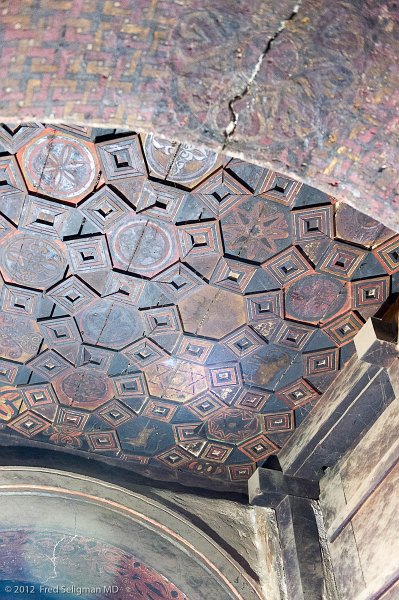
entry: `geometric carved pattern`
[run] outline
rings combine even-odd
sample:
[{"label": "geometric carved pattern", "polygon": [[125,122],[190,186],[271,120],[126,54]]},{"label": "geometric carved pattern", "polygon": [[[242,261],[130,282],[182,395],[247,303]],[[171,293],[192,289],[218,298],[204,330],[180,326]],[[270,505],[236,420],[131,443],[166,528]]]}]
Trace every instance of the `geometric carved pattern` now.
[{"label": "geometric carved pattern", "polygon": [[255,461],[259,461],[264,459],[268,456],[272,454],[277,451],[278,447],[265,436],[262,434],[254,438],[239,446],[240,451],[252,460]]},{"label": "geometric carved pattern", "polygon": [[131,133],[115,134],[90,126],[60,125],[49,127],[32,124],[0,128],[0,426],[13,435],[68,448],[68,452],[91,453],[133,469],[146,464],[143,474],[216,488],[221,485],[243,491],[257,464],[278,451],[354,351],[353,338],[363,322],[386,302],[391,288],[396,290],[399,267],[399,237],[348,206],[280,174],[236,159],[229,160],[187,144]]},{"label": "geometric carved pattern", "polygon": [[351,312],[343,315],[334,320],[327,323],[323,326],[323,330],[328,334],[337,345],[341,346],[351,341],[363,325],[363,322],[355,313]]},{"label": "geometric carved pattern", "polygon": [[9,423],[8,426],[15,431],[23,436],[28,438],[32,438],[42,432],[50,426],[50,423],[38,415],[30,411],[27,411]]},{"label": "geometric carved pattern", "polygon": [[118,139],[97,144],[97,148],[100,160],[104,170],[106,180],[109,182],[120,179],[146,174],[146,168],[144,163],[139,141],[137,136],[131,136]]},{"label": "geometric carved pattern", "polygon": [[281,413],[265,414],[263,418],[264,420],[264,428],[266,433],[276,433],[290,431],[294,431],[294,415],[293,410],[289,412]]},{"label": "geometric carved pattern", "polygon": [[271,292],[259,294],[255,294],[247,297],[246,302],[248,317],[248,321],[262,321],[265,319],[279,317],[283,317],[283,291],[271,291]]},{"label": "geometric carved pattern", "polygon": [[322,260],[318,265],[318,269],[327,273],[346,279],[350,279],[366,255],[366,251],[336,241],[325,254]]},{"label": "geometric carved pattern", "polygon": [[305,375],[318,375],[327,372],[336,371],[338,366],[339,349],[332,349],[330,350],[323,350],[318,352],[314,352],[309,354],[304,354],[305,366]]},{"label": "geometric carved pattern", "polygon": [[292,247],[283,252],[276,257],[266,262],[262,266],[266,271],[276,278],[281,287],[305,275],[310,274],[313,270],[310,264],[305,259],[296,247]]},{"label": "geometric carved pattern", "polygon": [[178,233],[182,259],[185,259],[197,256],[206,256],[214,254],[219,254],[221,250],[221,244],[220,235],[218,229],[218,222],[208,223],[192,225],[185,225],[178,228]]},{"label": "geometric carved pattern", "polygon": [[398,235],[379,246],[374,252],[375,256],[380,262],[389,274],[393,274],[399,271],[399,235]]},{"label": "geometric carved pattern", "polygon": [[128,213],[128,207],[123,202],[108,186],[105,186],[94,194],[80,206],[81,212],[89,219],[99,227],[102,232],[103,232],[120,220]]},{"label": "geometric carved pattern", "polygon": [[221,259],[215,271],[212,276],[211,282],[215,285],[219,286],[240,294],[244,294],[244,293],[256,271],[255,267],[244,263],[240,263],[237,261],[229,259]]},{"label": "geometric carved pattern", "polygon": [[67,245],[70,257],[72,273],[78,273],[96,270],[100,269],[104,269],[110,266],[108,251],[105,240],[102,236],[98,238],[89,238],[86,240],[76,240],[67,242]]},{"label": "geometric carved pattern", "polygon": [[280,389],[276,393],[276,395],[283,400],[286,404],[294,409],[298,408],[308,403],[313,401],[319,397],[319,393],[304,379],[300,379]]},{"label": "geometric carved pattern", "polygon": [[260,179],[256,190],[255,191],[255,195],[263,198],[267,198],[287,206],[292,206],[292,205],[302,186],[302,184],[294,181],[286,177],[272,171],[265,171]]},{"label": "geometric carved pattern", "polygon": [[203,183],[193,190],[193,194],[202,201],[203,204],[216,216],[222,216],[244,198],[249,195],[249,191],[243,186],[233,177],[228,173],[221,169]]},{"label": "geometric carved pattern", "polygon": [[73,316],[83,308],[89,304],[91,300],[95,298],[95,294],[82,282],[74,276],[72,276],[53,288],[47,293],[47,297],[51,298],[54,302],[62,308],[68,313]]},{"label": "geometric carved pattern", "polygon": [[353,307],[361,310],[362,308],[374,305],[380,306],[387,300],[389,293],[389,277],[383,277],[364,280],[360,281],[356,281],[352,283],[352,289]]},{"label": "geometric carved pattern", "polygon": [[224,339],[223,342],[237,357],[241,358],[257,351],[264,343],[260,337],[252,330],[246,326],[231,334]]},{"label": "geometric carved pattern", "polygon": [[207,422],[208,435],[213,439],[233,443],[237,443],[254,436],[260,432],[260,423],[256,415],[252,412],[227,408],[211,418]]},{"label": "geometric carved pattern", "polygon": [[292,215],[293,219],[293,224],[295,239],[297,242],[310,241],[332,237],[333,224],[333,210],[331,206],[309,209],[293,211]]}]

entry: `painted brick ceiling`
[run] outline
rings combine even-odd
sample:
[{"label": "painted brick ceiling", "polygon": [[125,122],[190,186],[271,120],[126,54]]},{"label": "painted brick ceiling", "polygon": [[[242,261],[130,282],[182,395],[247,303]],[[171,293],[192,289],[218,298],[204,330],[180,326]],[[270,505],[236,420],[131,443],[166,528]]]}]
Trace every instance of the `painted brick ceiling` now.
[{"label": "painted brick ceiling", "polygon": [[97,457],[158,478],[215,487],[243,488],[257,464],[277,453],[354,352],[353,338],[368,316],[375,314],[398,284],[399,236],[375,221],[315,189],[240,160],[225,158],[187,144],[177,144],[151,135],[141,137],[130,132],[75,127],[31,125],[1,127],[0,138],[0,267],[3,278],[0,319],[0,420],[2,443],[11,438],[32,445],[58,445],[70,452]]}]

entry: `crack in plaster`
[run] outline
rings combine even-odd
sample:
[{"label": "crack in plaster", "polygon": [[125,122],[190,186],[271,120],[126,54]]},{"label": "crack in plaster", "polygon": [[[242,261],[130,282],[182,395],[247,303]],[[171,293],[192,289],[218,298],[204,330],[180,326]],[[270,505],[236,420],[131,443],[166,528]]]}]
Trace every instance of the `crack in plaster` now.
[{"label": "crack in plaster", "polygon": [[271,49],[273,44],[285,29],[288,23],[294,19],[298,13],[302,4],[302,0],[299,0],[294,6],[292,11],[289,17],[281,22],[279,27],[269,40],[264,50],[259,56],[257,61],[251,73],[243,90],[232,98],[228,103],[228,108],[231,118],[224,131],[224,144],[223,142],[222,152],[225,150],[235,131],[238,123],[239,113],[235,111],[234,106],[238,101],[246,97],[250,92],[252,86],[260,70],[265,58]]}]

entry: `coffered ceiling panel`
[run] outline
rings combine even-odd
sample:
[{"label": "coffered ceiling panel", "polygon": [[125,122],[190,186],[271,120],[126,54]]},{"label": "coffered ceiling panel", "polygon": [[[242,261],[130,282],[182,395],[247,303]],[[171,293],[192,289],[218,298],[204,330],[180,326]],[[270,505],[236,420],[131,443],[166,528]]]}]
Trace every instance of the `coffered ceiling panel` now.
[{"label": "coffered ceiling panel", "polygon": [[[283,446],[354,352],[353,338],[369,316],[376,313],[398,286],[399,237],[377,222],[317,190],[257,166],[149,136],[143,138],[130,132],[63,126],[31,125],[24,126],[24,134],[15,145],[16,154],[3,153],[0,158],[0,266],[2,277],[0,324],[0,419],[2,434],[32,445],[57,445],[69,452],[96,457],[143,471],[150,476],[215,487],[243,488],[254,468]],[[0,129],[0,137],[10,137],[10,129]]]}]

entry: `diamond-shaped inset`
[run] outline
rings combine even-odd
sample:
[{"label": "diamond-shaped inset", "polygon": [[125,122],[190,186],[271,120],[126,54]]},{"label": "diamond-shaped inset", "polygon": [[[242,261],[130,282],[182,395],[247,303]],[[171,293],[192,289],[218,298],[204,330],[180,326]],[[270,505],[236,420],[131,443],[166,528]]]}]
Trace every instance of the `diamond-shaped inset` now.
[{"label": "diamond-shaped inset", "polygon": [[26,230],[61,238],[64,225],[67,218],[71,210],[64,206],[32,196],[28,196],[23,209],[19,225],[20,229],[26,229]]},{"label": "diamond-shaped inset", "polygon": [[135,177],[148,174],[147,173],[138,136],[131,136],[109,141],[103,142],[96,145],[100,160],[102,164],[105,178],[108,182],[129,177]]},{"label": "diamond-shaped inset", "polygon": [[98,414],[105,422],[114,427],[117,427],[125,423],[135,416],[134,414],[120,402],[117,400],[113,400],[108,403],[98,410]]},{"label": "diamond-shaped inset", "polygon": [[305,375],[317,375],[338,370],[339,366],[339,349],[328,349],[310,353],[306,353],[303,355],[304,359],[304,369]]},{"label": "diamond-shaped inset", "polygon": [[5,151],[11,154],[15,154],[23,146],[37,135],[43,128],[42,124],[36,123],[12,124],[8,123],[6,124],[2,123],[0,127],[0,152]]},{"label": "diamond-shaped inset", "polygon": [[129,208],[108,186],[104,186],[94,194],[80,206],[80,211],[90,220],[97,225],[102,232],[106,231],[110,227],[112,226],[129,213]]},{"label": "diamond-shaped inset", "polygon": [[145,368],[145,373],[149,391],[151,395],[169,399],[181,403],[189,400],[207,389],[207,381],[204,366],[195,364],[180,359],[172,358],[168,358],[162,361]]},{"label": "diamond-shaped inset", "polygon": [[210,223],[203,223],[183,225],[178,228],[178,235],[180,246],[182,261],[190,257],[216,255],[222,251],[222,246],[219,228],[217,221]]},{"label": "diamond-shaped inset", "polygon": [[345,279],[350,279],[365,257],[367,252],[358,248],[340,242],[336,242],[331,244],[329,248],[318,265],[317,264],[318,270],[326,272]]},{"label": "diamond-shaped inset", "polygon": [[116,451],[120,450],[119,441],[117,435],[114,431],[100,431],[102,432],[87,433],[85,436],[91,449],[95,452],[110,451]]},{"label": "diamond-shaped inset", "polygon": [[39,323],[43,336],[50,347],[56,347],[74,342],[81,342],[81,339],[79,331],[73,318],[65,317],[60,318],[50,319],[47,321],[43,321]]},{"label": "diamond-shaped inset", "polygon": [[19,365],[16,364],[9,361],[4,360],[0,360],[0,382],[7,383],[13,383],[18,372]]},{"label": "diamond-shaped inset", "polygon": [[297,242],[311,241],[333,237],[333,206],[324,206],[326,207],[309,208],[302,210],[297,210],[292,213],[294,235]]},{"label": "diamond-shaped inset", "polygon": [[3,290],[1,304],[1,311],[17,314],[34,315],[36,311],[36,306],[41,294],[30,290],[4,285]]},{"label": "diamond-shaped inset", "polygon": [[51,350],[48,350],[38,356],[28,363],[29,367],[33,369],[38,374],[45,378],[43,380],[50,380],[67,370],[71,365],[65,359],[55,352]]},{"label": "diamond-shaped inset", "polygon": [[365,307],[382,305],[387,300],[389,293],[390,280],[389,276],[377,278],[355,281],[352,284],[352,297],[353,307],[360,310]]},{"label": "diamond-shaped inset", "polygon": [[144,375],[140,373],[130,373],[132,374],[115,377],[112,378],[113,383],[115,388],[115,392],[116,396],[120,398],[141,396],[146,394],[146,387]]},{"label": "diamond-shaped inset", "polygon": [[111,266],[107,245],[104,236],[92,237],[85,239],[78,239],[66,242],[69,254],[71,270],[74,273],[87,272],[91,272],[95,270],[105,269]]},{"label": "diamond-shaped inset", "polygon": [[331,321],[323,326],[323,331],[328,334],[335,343],[340,346],[344,345],[351,342],[364,323],[354,312],[349,312]]},{"label": "diamond-shaped inset", "polygon": [[0,156],[0,174],[1,190],[3,193],[14,192],[17,190],[24,192],[27,192],[26,187],[19,169],[18,164],[14,156]]},{"label": "diamond-shaped inset", "polygon": [[214,346],[213,342],[199,338],[183,335],[175,352],[177,357],[199,364],[205,364]]},{"label": "diamond-shaped inset", "polygon": [[84,367],[87,369],[93,369],[104,373],[108,372],[112,361],[115,355],[112,351],[87,345],[81,345],[76,362],[76,367]]},{"label": "diamond-shaped inset", "polygon": [[270,395],[263,393],[247,389],[244,389],[240,395],[236,399],[234,403],[234,408],[241,408],[245,410],[251,410],[255,412],[260,412]]},{"label": "diamond-shaped inset", "polygon": [[156,456],[157,459],[169,467],[173,468],[177,468],[188,462],[191,458],[185,454],[183,450],[181,450],[177,447],[167,451],[160,454]]},{"label": "diamond-shaped inset", "polygon": [[204,205],[216,216],[222,216],[230,209],[246,197],[250,195],[249,190],[242,185],[233,177],[222,169],[219,170],[194,189],[192,193],[201,200]]},{"label": "diamond-shaped inset", "polygon": [[104,297],[108,297],[113,301],[119,301],[131,305],[137,304],[144,287],[144,280],[124,275],[113,271],[108,274],[101,296]]},{"label": "diamond-shaped inset", "polygon": [[90,303],[96,296],[85,284],[76,277],[72,276],[54,287],[51,291],[47,292],[46,296],[48,297],[64,310],[72,316],[76,314]]},{"label": "diamond-shaped inset", "polygon": [[27,411],[9,423],[8,424],[9,427],[25,437],[32,438],[42,432],[50,426],[50,423],[38,415],[31,411]]},{"label": "diamond-shaped inset", "polygon": [[151,399],[148,403],[142,414],[154,419],[159,420],[165,422],[170,422],[174,415],[177,409],[177,405],[160,399]]},{"label": "diamond-shaped inset", "polygon": [[279,290],[280,291],[274,291],[258,294],[249,295],[246,299],[246,308],[249,322],[254,321],[262,321],[266,319],[273,319],[276,317],[283,317],[283,292]]},{"label": "diamond-shaped inset", "polygon": [[254,436],[260,432],[260,422],[257,415],[250,411],[246,411],[234,408],[226,408],[208,419],[207,425],[208,437],[218,440],[231,443],[237,443]]},{"label": "diamond-shaped inset", "polygon": [[185,197],[186,193],[169,186],[151,181],[146,181],[142,189],[136,208],[137,213],[154,217],[170,222],[174,222]]},{"label": "diamond-shaped inset", "polygon": [[74,409],[61,406],[58,406],[56,414],[54,420],[54,425],[60,425],[64,429],[79,431],[83,431],[86,424],[88,420],[90,415]]},{"label": "diamond-shaped inset", "polygon": [[319,397],[319,393],[304,379],[300,379],[280,389],[276,392],[276,396],[280,398],[291,408],[295,409],[315,400]]},{"label": "diamond-shaped inset", "polygon": [[204,429],[204,423],[191,423],[185,424],[173,425],[173,429],[176,442],[177,443],[189,441],[196,439],[202,439],[206,436],[203,431]]},{"label": "diamond-shaped inset", "polygon": [[129,346],[122,351],[122,353],[129,361],[133,365],[141,369],[143,369],[148,366],[164,359],[168,356],[165,351],[152,341],[148,339],[143,339]]},{"label": "diamond-shaped inset", "polygon": [[239,386],[242,382],[241,374],[239,364],[233,364],[222,366],[209,367],[208,370],[209,378],[211,387],[217,388],[227,386]]},{"label": "diamond-shaped inset", "polygon": [[257,270],[255,266],[229,259],[222,258],[218,263],[211,279],[212,284],[225,288],[235,293],[244,294],[246,290]]},{"label": "diamond-shaped inset", "polygon": [[221,445],[223,444],[208,443],[201,454],[201,458],[212,461],[218,463],[224,463],[227,459],[233,450],[233,448],[229,446]]},{"label": "diamond-shaped inset", "polygon": [[247,481],[251,477],[254,472],[255,468],[253,464],[245,464],[240,465],[233,465],[228,467],[231,480],[234,481]]},{"label": "diamond-shaped inset", "polygon": [[158,308],[143,310],[142,312],[147,330],[148,335],[152,336],[157,335],[175,333],[181,331],[179,316],[176,307],[165,307],[163,308]]},{"label": "diamond-shaped inset", "polygon": [[297,350],[301,350],[309,340],[311,336],[316,330],[308,326],[290,322],[289,321],[285,321],[280,328],[274,338],[273,343],[279,345],[285,346]]},{"label": "diamond-shaped inset", "polygon": [[203,284],[204,282],[184,264],[179,263],[174,265],[153,279],[155,280],[170,299],[174,302],[178,302],[187,296],[194,290],[198,289],[198,286]]},{"label": "diamond-shaped inset", "polygon": [[26,403],[30,408],[34,409],[38,406],[45,406],[51,404],[58,404],[56,397],[52,388],[50,384],[46,385],[31,385],[26,387],[21,390],[24,397]]},{"label": "diamond-shaped inset", "polygon": [[250,327],[244,326],[237,331],[229,335],[223,340],[223,344],[226,346],[239,358],[250,355],[264,345],[265,343]]},{"label": "diamond-shaped inset", "polygon": [[206,393],[199,396],[186,404],[186,407],[189,411],[202,420],[206,420],[210,416],[214,414],[220,410],[224,405],[219,399],[208,393]]},{"label": "diamond-shaped inset", "polygon": [[313,268],[312,267],[296,247],[290,247],[279,255],[269,260],[262,264],[262,267],[278,281],[281,286],[283,286],[297,279],[313,272]]},{"label": "diamond-shaped inset", "polygon": [[373,251],[374,254],[381,264],[382,264],[389,274],[393,274],[399,271],[399,234],[386,242]]},{"label": "diamond-shaped inset", "polygon": [[269,199],[284,205],[291,207],[293,204],[302,186],[302,183],[294,181],[276,172],[265,170],[258,182],[254,195]]},{"label": "diamond-shaped inset", "polygon": [[268,439],[265,435],[262,434],[244,443],[239,446],[239,450],[244,454],[254,461],[258,461],[264,459],[270,455],[278,451],[278,447]]},{"label": "diamond-shaped inset", "polygon": [[264,428],[265,432],[270,434],[275,433],[280,433],[293,431],[295,427],[294,416],[293,410],[288,412],[280,413],[266,414],[262,416],[264,424]]}]

